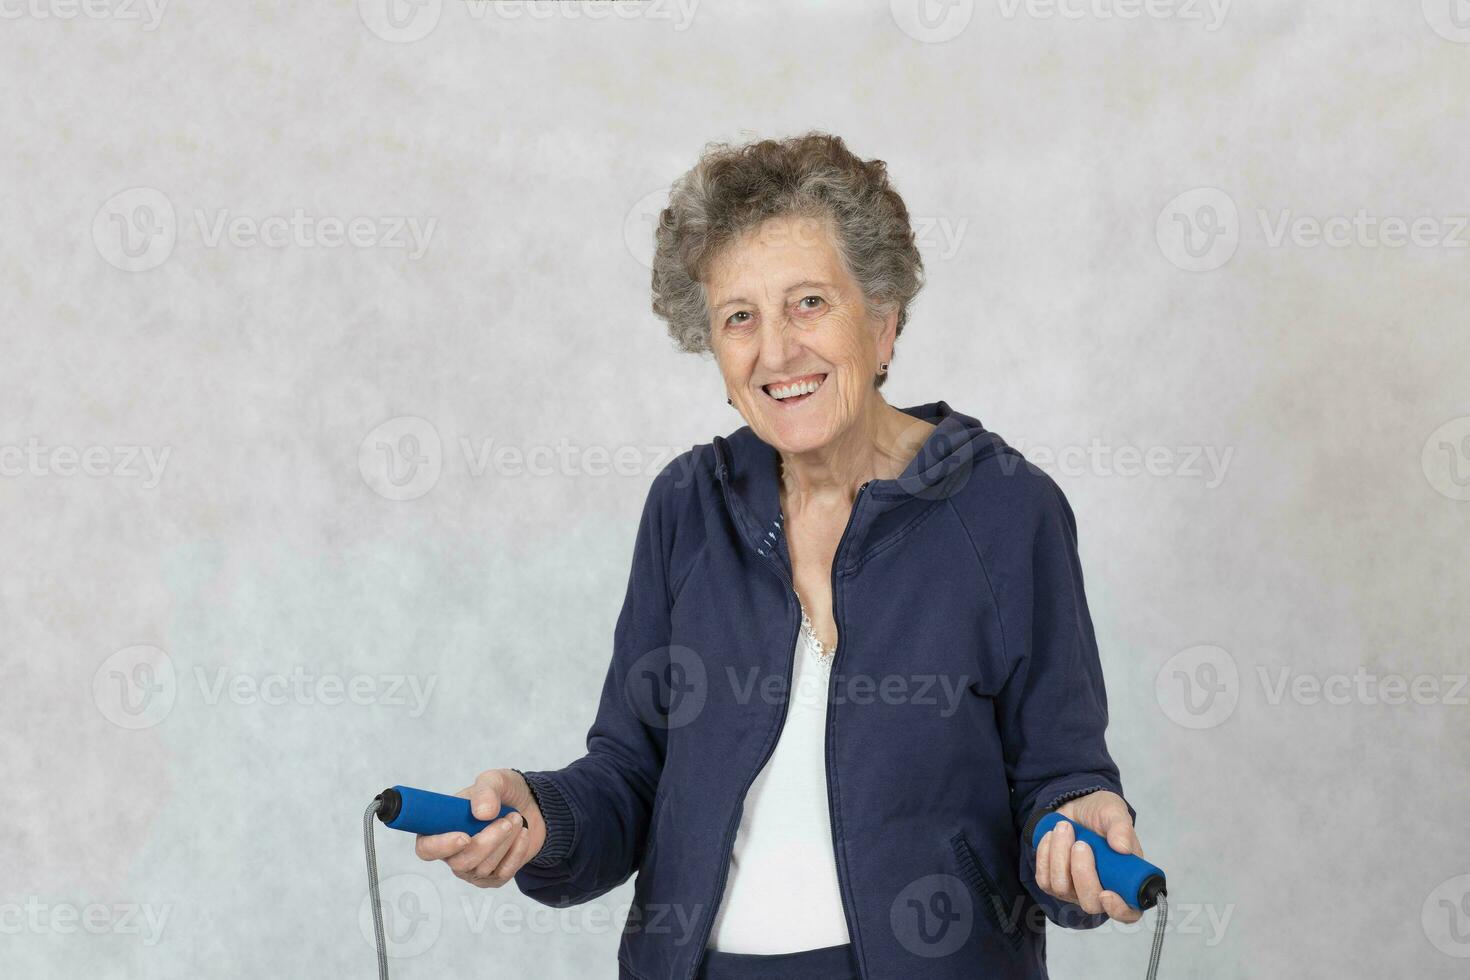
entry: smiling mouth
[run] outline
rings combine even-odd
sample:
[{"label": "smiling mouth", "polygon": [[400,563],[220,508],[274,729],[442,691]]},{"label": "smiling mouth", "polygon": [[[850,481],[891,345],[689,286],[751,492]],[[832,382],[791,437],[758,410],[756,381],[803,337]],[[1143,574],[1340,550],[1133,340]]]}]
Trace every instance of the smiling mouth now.
[{"label": "smiling mouth", "polygon": [[822,373],[808,375],[778,383],[762,386],[762,390],[770,397],[784,407],[790,407],[804,402],[812,397],[823,385],[829,374]]}]

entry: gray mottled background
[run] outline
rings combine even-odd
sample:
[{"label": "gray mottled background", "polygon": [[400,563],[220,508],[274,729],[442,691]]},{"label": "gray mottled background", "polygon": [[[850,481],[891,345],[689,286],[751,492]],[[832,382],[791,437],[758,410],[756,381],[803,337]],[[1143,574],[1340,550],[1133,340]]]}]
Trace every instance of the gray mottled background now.
[{"label": "gray mottled background", "polygon": [[[884,393],[900,407],[941,398],[1001,433],[1055,475],[1073,504],[1110,695],[1110,737],[1149,855],[1169,868],[1175,906],[1161,972],[1168,977],[1463,976],[1470,967],[1470,853],[1466,849],[1470,497],[1470,4],[1457,0],[1250,2],[1155,0],[623,4],[193,3],[134,0],[0,0],[0,398],[0,623],[0,829],[0,973],[7,977],[370,976],[360,812],[380,787],[399,781],[454,791],[489,766],[556,767],[580,754],[609,656],[639,509],[652,475],[673,453],[738,427],[712,361],[676,353],[647,307],[651,216],[705,141],[829,129],[888,165],[916,220],[929,275]],[[398,976],[609,977],[632,885],[560,914],[505,890],[478,892],[380,834]],[[1137,927],[1051,935],[1056,977],[1136,978],[1147,959],[1152,913]]]}]

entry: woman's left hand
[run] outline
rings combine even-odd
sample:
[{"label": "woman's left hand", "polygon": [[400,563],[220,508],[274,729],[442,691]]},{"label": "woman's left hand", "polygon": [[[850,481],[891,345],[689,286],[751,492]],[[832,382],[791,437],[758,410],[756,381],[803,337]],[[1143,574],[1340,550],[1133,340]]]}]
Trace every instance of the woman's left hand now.
[{"label": "woman's left hand", "polygon": [[[1074,903],[1090,914],[1104,912],[1112,919],[1127,923],[1137,922],[1143,914],[1132,908],[1116,893],[1102,888],[1096,870],[1092,849],[1084,843],[1076,842],[1073,829],[1066,822],[1060,822],[1044,835],[1038,847],[1036,861],[1036,884],[1046,893],[1063,901]],[[1120,795],[1107,791],[1097,791],[1064,803],[1057,812],[1105,838],[1112,850],[1144,856],[1126,804]]]}]

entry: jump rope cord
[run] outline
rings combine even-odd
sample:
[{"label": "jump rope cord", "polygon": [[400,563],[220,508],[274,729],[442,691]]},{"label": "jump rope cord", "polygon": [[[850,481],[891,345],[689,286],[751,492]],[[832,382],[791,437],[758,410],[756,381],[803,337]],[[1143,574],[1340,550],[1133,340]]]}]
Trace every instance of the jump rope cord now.
[{"label": "jump rope cord", "polygon": [[381,800],[375,799],[367,808],[364,817],[364,839],[373,919],[375,931],[379,978],[383,980],[388,980],[389,975],[385,941],[374,839],[374,819],[382,804]]},{"label": "jump rope cord", "polygon": [[1161,953],[1167,915],[1167,896],[1161,893],[1158,898],[1156,925],[1153,941],[1151,954],[1146,976],[1147,980],[1155,980]]},{"label": "jump rope cord", "polygon": [[[374,799],[365,812],[363,830],[370,893],[380,980],[389,980],[388,968],[374,838],[374,819],[382,804],[381,800]],[[1167,916],[1167,895],[1161,893],[1158,898],[1156,925],[1146,980],[1155,980],[1160,959]]]}]

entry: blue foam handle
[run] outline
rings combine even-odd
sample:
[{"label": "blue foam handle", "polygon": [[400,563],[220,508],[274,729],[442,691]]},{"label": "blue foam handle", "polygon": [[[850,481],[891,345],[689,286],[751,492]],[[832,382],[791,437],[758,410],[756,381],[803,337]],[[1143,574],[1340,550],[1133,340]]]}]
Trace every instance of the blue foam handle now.
[{"label": "blue foam handle", "polygon": [[1157,902],[1158,895],[1167,891],[1164,871],[1136,855],[1120,853],[1111,848],[1103,837],[1056,812],[1050,812],[1036,822],[1032,835],[1033,847],[1038,846],[1045,834],[1061,822],[1071,824],[1076,840],[1087,843],[1092,849],[1099,880],[1104,889],[1115,892],[1132,908],[1142,910],[1153,907]]},{"label": "blue foam handle", "polygon": [[[493,821],[474,818],[469,799],[397,785],[379,795],[383,805],[378,814],[380,820],[389,828],[416,834],[431,835],[459,832],[474,836]],[[518,811],[507,805],[503,805],[495,820]]]}]

